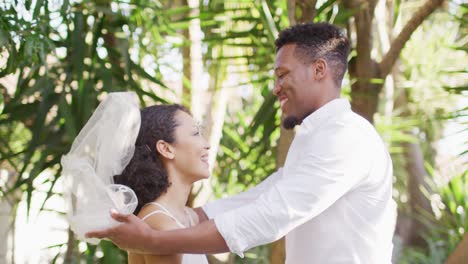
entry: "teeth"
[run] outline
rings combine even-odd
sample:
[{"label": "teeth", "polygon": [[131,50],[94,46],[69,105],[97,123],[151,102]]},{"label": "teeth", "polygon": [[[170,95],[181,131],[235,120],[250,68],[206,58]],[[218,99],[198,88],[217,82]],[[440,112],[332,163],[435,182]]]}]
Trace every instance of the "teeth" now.
[{"label": "teeth", "polygon": [[280,101],[280,106],[283,107],[283,105],[289,100],[286,98],[282,99]]}]

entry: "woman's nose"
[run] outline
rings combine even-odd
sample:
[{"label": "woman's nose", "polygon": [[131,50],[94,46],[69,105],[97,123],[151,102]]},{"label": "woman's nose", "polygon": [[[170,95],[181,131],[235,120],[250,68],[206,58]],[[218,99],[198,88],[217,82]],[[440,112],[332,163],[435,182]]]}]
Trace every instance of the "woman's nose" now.
[{"label": "woman's nose", "polygon": [[206,139],[204,138],[203,139],[204,148],[207,150],[211,149],[210,148],[210,145]]}]

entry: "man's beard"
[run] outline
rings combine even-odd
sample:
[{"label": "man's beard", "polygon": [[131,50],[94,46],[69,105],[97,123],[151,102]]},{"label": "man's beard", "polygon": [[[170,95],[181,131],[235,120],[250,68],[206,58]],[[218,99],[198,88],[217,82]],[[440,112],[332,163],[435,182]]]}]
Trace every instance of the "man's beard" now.
[{"label": "man's beard", "polygon": [[297,125],[300,125],[307,116],[308,116],[315,111],[312,111],[308,112],[301,118],[294,116],[287,116],[283,119],[282,124],[285,129],[288,130],[295,129],[293,128]]},{"label": "man's beard", "polygon": [[302,123],[302,119],[301,121],[298,117],[292,116],[288,116],[284,118],[282,122],[284,128],[288,130],[294,129],[293,128],[297,125],[298,125]]}]

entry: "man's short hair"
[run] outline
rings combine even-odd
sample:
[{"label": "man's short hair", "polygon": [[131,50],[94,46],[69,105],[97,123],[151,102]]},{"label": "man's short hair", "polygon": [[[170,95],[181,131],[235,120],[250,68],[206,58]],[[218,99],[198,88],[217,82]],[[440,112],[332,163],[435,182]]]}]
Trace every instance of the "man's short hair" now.
[{"label": "man's short hair", "polygon": [[339,86],[341,86],[341,82],[347,69],[347,60],[350,48],[349,42],[344,32],[339,28],[333,25],[326,23],[304,23],[290,27],[280,32],[279,36],[275,42],[278,51],[282,46],[289,44],[297,44],[294,53],[298,59],[302,60],[305,64],[309,64],[320,58],[323,58],[331,68],[334,81]]}]

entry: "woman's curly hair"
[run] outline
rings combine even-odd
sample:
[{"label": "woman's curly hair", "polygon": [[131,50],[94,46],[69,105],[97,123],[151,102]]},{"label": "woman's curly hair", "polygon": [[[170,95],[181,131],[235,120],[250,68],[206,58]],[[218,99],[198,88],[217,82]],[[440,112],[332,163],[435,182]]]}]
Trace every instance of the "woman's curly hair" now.
[{"label": "woman's curly hair", "polygon": [[170,185],[167,173],[160,154],[156,149],[156,142],[160,140],[170,143],[175,142],[175,128],[179,125],[174,118],[177,111],[182,111],[190,114],[186,108],[180,105],[174,104],[172,105],[158,105],[147,107],[141,110],[141,123],[139,133],[135,145],[134,155],[129,163],[120,175],[113,176],[115,184],[122,184],[127,186],[134,190],[138,199],[138,204],[134,214],[138,214],[142,207],[146,204],[154,200],[166,191]]}]

